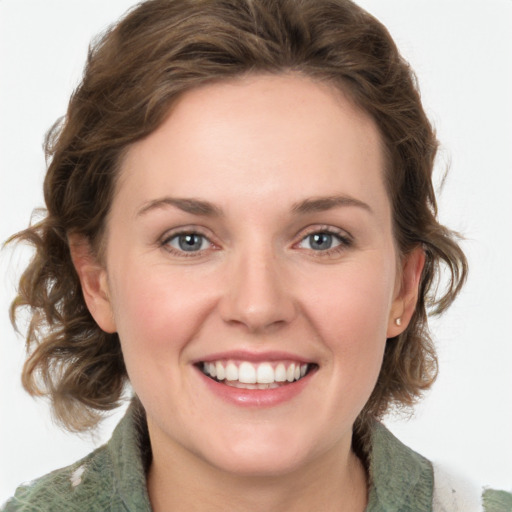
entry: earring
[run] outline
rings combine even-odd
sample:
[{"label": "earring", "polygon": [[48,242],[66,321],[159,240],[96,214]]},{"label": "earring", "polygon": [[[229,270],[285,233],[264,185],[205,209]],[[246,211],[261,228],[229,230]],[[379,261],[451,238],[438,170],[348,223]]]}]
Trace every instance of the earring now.
[{"label": "earring", "polygon": [[399,317],[395,319],[395,323],[397,326],[401,326],[402,325],[402,321],[401,317]]}]

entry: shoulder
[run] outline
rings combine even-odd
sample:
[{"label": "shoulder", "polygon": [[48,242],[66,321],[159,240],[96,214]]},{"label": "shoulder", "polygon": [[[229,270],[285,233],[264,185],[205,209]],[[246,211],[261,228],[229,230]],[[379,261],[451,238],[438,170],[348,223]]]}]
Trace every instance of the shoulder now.
[{"label": "shoulder", "polygon": [[1,512],[39,512],[65,510],[69,512],[83,510],[93,511],[112,510],[109,504],[112,485],[112,469],[106,447],[103,446],[77,462],[69,466],[50,473],[34,481],[19,487],[12,498],[5,505]]},{"label": "shoulder", "polygon": [[483,498],[484,508],[485,512],[512,512],[512,493],[496,490],[488,489],[484,491]]},{"label": "shoulder", "polygon": [[450,471],[438,464],[433,463],[434,478],[433,501],[433,512],[512,512],[512,494],[504,491],[499,491],[483,488],[477,485],[473,482]]},{"label": "shoulder", "polygon": [[382,424],[376,423],[372,428],[369,458],[370,465],[369,470],[371,482],[368,512],[387,510],[415,512],[512,512],[512,494],[504,491],[497,491],[483,488],[441,465],[431,462],[402,443]]},{"label": "shoulder", "polygon": [[0,512],[76,512],[81,511],[95,512],[136,510],[142,512],[151,510],[146,488],[145,473],[145,462],[149,445],[143,412],[137,401],[134,400],[121,421],[116,428],[109,442],[74,464],[51,473],[27,485],[20,486],[13,497],[4,505]]}]

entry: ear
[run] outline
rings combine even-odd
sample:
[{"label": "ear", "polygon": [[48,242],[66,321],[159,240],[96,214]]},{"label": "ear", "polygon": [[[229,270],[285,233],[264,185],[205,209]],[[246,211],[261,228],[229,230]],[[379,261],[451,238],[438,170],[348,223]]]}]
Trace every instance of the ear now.
[{"label": "ear", "polygon": [[418,298],[420,281],[425,262],[425,254],[423,248],[418,246],[404,257],[401,266],[401,270],[398,276],[395,288],[395,297],[393,301],[388,322],[387,338],[392,338],[402,333],[408,325],[414,313]]},{"label": "ear", "polygon": [[72,234],[68,234],[68,240],[72,261],[79,278],[81,285],[83,296],[89,311],[100,328],[105,332],[112,333],[116,332],[116,328],[111,303],[106,270],[99,262],[96,257],[87,238],[82,235]]}]

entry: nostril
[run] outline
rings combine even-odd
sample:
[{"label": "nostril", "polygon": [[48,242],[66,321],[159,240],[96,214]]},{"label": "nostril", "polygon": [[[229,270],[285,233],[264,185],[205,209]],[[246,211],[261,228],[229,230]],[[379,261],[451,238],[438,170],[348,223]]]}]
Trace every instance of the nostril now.
[{"label": "nostril", "polygon": [[263,242],[259,241],[238,256],[238,261],[233,263],[229,270],[229,274],[226,284],[225,292],[219,304],[222,317],[228,323],[232,325],[243,325],[251,331],[256,331],[279,328],[291,321],[296,313],[293,299],[290,293],[290,287],[283,281],[283,272],[277,267],[275,255],[271,253],[262,254],[262,250],[269,251],[269,249],[262,249]]},{"label": "nostril", "polygon": [[226,323],[233,326],[243,326],[248,330],[252,332],[267,332],[276,330],[284,327],[294,318],[295,314],[294,307],[292,303],[287,304],[283,298],[278,301],[271,301],[260,304],[237,301],[231,304],[225,302],[222,306],[221,315]]}]

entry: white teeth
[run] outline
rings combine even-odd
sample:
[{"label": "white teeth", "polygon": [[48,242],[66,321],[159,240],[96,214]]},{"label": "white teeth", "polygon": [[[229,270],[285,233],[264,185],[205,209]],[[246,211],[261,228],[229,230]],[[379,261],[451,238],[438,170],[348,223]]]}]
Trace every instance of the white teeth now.
[{"label": "white teeth", "polygon": [[247,362],[242,362],[240,365],[238,370],[239,374],[238,380],[243,383],[252,384],[257,383],[256,376],[256,370],[253,365]]},{"label": "white teeth", "polygon": [[285,382],[286,380],[286,369],[283,363],[279,363],[276,368],[275,371],[275,381],[278,382]]},{"label": "white teeth", "polygon": [[257,382],[261,384],[267,384],[275,382],[276,378],[275,377],[275,373],[272,367],[269,363],[263,363],[258,366],[257,371]]},{"label": "white teeth", "polygon": [[231,361],[224,361],[220,360],[215,362],[206,362],[201,365],[204,373],[209,376],[232,386],[250,389],[266,389],[278,387],[278,383],[293,382],[299,380],[306,375],[309,368],[309,364],[287,363],[281,362],[277,364],[269,362],[264,362],[256,364],[246,361],[239,362]]},{"label": "white teeth", "polygon": [[216,371],[216,376],[219,381],[222,380],[224,380],[226,377],[225,369],[221,362],[217,362],[215,365]]},{"label": "white teeth", "polygon": [[230,362],[227,364],[226,371],[226,380],[231,381],[238,381],[239,379],[239,374],[237,366],[234,363]]},{"label": "white teeth", "polygon": [[274,389],[278,387],[279,387],[279,385],[275,383],[267,384],[258,384],[242,383],[238,381],[225,381],[225,384],[231,387],[234,387],[240,389]]}]

